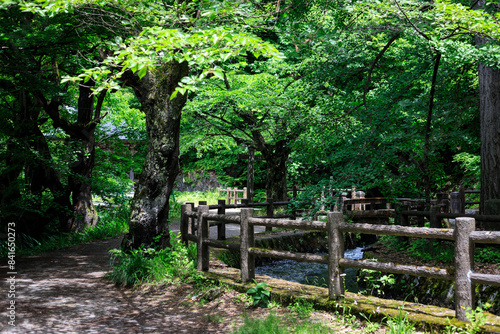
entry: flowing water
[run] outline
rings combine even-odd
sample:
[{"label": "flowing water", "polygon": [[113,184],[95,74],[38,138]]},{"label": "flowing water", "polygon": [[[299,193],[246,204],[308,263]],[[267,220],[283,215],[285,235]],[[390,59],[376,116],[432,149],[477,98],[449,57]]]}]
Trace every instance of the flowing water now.
[{"label": "flowing water", "polygon": [[[277,260],[255,268],[256,274],[266,275],[274,278],[278,278],[299,283],[324,287],[327,287],[328,277],[328,270],[326,264],[299,262],[291,260]],[[357,269],[351,268],[345,268],[345,287],[348,292],[358,292],[356,276]],[[358,247],[359,248],[345,250],[344,258],[355,259],[362,259],[363,255],[362,248]]]}]

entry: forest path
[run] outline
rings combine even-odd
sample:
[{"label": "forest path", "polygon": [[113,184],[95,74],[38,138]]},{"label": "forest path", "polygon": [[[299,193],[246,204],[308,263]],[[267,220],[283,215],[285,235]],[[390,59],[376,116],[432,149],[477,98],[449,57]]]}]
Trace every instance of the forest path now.
[{"label": "forest path", "polygon": [[[0,300],[0,333],[7,333],[191,333],[230,333],[234,321],[240,319],[241,306],[233,303],[232,299],[236,293],[227,293],[217,300],[203,305],[192,301],[190,297],[191,287],[184,285],[179,287],[165,286],[145,290],[120,288],[104,278],[106,272],[110,271],[110,257],[109,250],[120,246],[121,238],[94,242],[51,252],[42,255],[16,258],[16,271],[15,298],[7,298],[10,287],[7,265],[0,266],[0,276],[2,280],[2,296]],[[15,301],[15,327],[10,325],[7,309],[11,301]]]}]

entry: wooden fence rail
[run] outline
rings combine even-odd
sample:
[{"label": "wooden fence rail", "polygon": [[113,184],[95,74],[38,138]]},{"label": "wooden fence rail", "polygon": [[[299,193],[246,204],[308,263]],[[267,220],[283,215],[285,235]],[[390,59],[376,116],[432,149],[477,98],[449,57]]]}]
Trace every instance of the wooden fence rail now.
[{"label": "wooden fence rail", "polygon": [[[344,295],[343,274],[344,268],[354,268],[376,270],[384,272],[428,277],[455,281],[455,306],[456,316],[459,320],[467,321],[466,312],[474,307],[474,284],[483,284],[500,286],[500,275],[481,274],[473,272],[473,251],[475,243],[500,244],[500,231],[475,231],[475,219],[470,217],[457,217],[454,229],[345,223],[341,212],[328,212],[327,222],[313,221],[303,221],[253,217],[254,209],[242,207],[240,215],[211,214],[209,205],[200,205],[196,211],[189,205],[182,205],[181,227],[182,239],[185,243],[189,240],[198,242],[198,270],[206,272],[209,268],[209,247],[239,250],[241,258],[241,279],[245,282],[255,278],[255,256],[263,256],[307,262],[323,263],[328,265],[329,299],[339,299]],[[451,240],[455,241],[455,252],[454,267],[446,268],[387,263],[343,258],[344,250],[343,232],[361,233]],[[254,242],[254,225],[270,227],[284,227],[298,229],[328,231],[328,255],[301,253],[256,248]],[[208,232],[210,222],[221,224],[229,222],[240,224],[240,244],[227,244],[218,240],[209,239]],[[199,225],[197,236],[192,235],[194,218],[198,219]]]},{"label": "wooden fence rail", "polygon": [[[247,199],[247,186],[242,189],[234,188],[232,189],[228,187],[227,189],[218,189],[220,195],[221,192],[226,192],[226,196],[227,204],[231,204],[231,201],[234,201],[234,204],[238,204],[238,201],[242,201],[243,199]],[[241,194],[241,196],[238,195]]]}]

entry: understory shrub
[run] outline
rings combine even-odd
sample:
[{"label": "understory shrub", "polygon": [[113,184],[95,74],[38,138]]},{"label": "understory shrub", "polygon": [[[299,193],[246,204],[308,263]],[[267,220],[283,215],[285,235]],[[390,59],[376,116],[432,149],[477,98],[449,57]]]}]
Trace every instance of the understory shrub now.
[{"label": "understory shrub", "polygon": [[129,252],[125,252],[117,249],[111,250],[112,255],[111,259],[112,265],[112,271],[106,276],[118,285],[129,286],[149,282],[155,282],[166,281],[171,283],[175,281],[190,281],[193,277],[197,275],[195,259],[196,253],[196,244],[192,243],[186,247],[180,240],[180,235],[170,231],[171,235],[171,247],[163,249],[151,248],[142,248],[134,249]]},{"label": "understory shrub", "polygon": [[[39,238],[35,238],[23,233],[17,234],[16,247],[16,255],[35,255],[45,253],[49,251],[55,250],[97,240],[103,240],[118,237],[128,232],[128,220],[130,213],[130,202],[125,200],[120,206],[114,207],[97,207],[99,219],[96,226],[88,227],[82,231],[77,233],[66,233],[54,231],[49,231]],[[0,242],[0,258],[7,257],[7,242]]]}]

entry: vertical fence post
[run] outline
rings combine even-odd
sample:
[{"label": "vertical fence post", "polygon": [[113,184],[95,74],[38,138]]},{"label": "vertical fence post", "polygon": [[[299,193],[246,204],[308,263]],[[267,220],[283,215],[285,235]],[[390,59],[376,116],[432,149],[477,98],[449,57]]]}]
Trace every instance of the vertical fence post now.
[{"label": "vertical fence post", "polygon": [[[188,228],[188,234],[195,234],[195,228],[194,223],[195,225],[195,219],[191,217],[189,217],[187,218]],[[187,211],[191,212],[194,211],[194,203],[190,202],[187,202],[186,205],[187,205],[186,210]]]},{"label": "vertical fence post", "polygon": [[[267,205],[267,209],[266,216],[269,218],[273,218],[274,214],[274,201],[272,198],[268,198],[266,199]],[[272,227],[267,227],[266,226],[265,231],[269,232],[272,231]]]},{"label": "vertical fence post", "polygon": [[[219,222],[217,228],[217,239],[220,240],[226,240],[226,224],[222,222]],[[225,215],[225,207],[226,203],[225,200],[218,200],[218,203],[219,207],[217,213],[220,214]]]},{"label": "vertical fence post", "polygon": [[199,205],[198,210],[198,233],[197,256],[197,271],[208,271],[209,263],[209,257],[208,246],[202,241],[207,238],[208,238],[209,234],[209,224],[208,219],[204,217],[204,214],[209,213],[209,205]]},{"label": "vertical fence post", "polygon": [[462,208],[460,193],[458,192],[453,192],[451,193],[450,194],[450,212],[453,213],[461,213],[461,206]]},{"label": "vertical fence post", "polygon": [[188,218],[186,215],[186,211],[188,211],[188,207],[190,210],[190,206],[186,204],[182,204],[181,207],[181,213],[180,226],[181,242],[187,246],[188,244],[187,233],[188,235]]},{"label": "vertical fence post", "polygon": [[241,208],[240,243],[241,267],[241,278],[244,283],[251,280],[255,278],[255,260],[254,255],[249,253],[249,248],[254,246],[254,226],[248,222],[249,218],[253,217],[253,208]]},{"label": "vertical fence post", "polygon": [[431,205],[430,208],[430,227],[433,228],[442,228],[441,219],[437,217],[437,214],[440,213],[441,207],[438,205]]},{"label": "vertical fence post", "polygon": [[327,217],[328,239],[329,260],[328,265],[328,290],[330,299],[335,300],[344,295],[344,286],[341,275],[343,271],[339,264],[340,260],[344,254],[344,244],[343,235],[339,228],[341,223],[343,222],[343,214],[339,212],[329,212]]},{"label": "vertical fence post", "polygon": [[465,190],[462,186],[459,190],[460,204],[460,209],[459,213],[464,214],[465,214],[465,203],[466,205],[465,196]]},{"label": "vertical fence post", "polygon": [[243,197],[241,198],[246,199],[247,199],[247,187],[244,187],[243,190]]},{"label": "vertical fence post", "polygon": [[471,282],[470,277],[471,269],[473,266],[473,260],[474,244],[470,242],[470,233],[475,230],[475,218],[460,217],[455,220],[455,259],[455,307],[457,319],[468,322],[466,315],[468,308],[472,309],[474,306],[474,286]]}]

